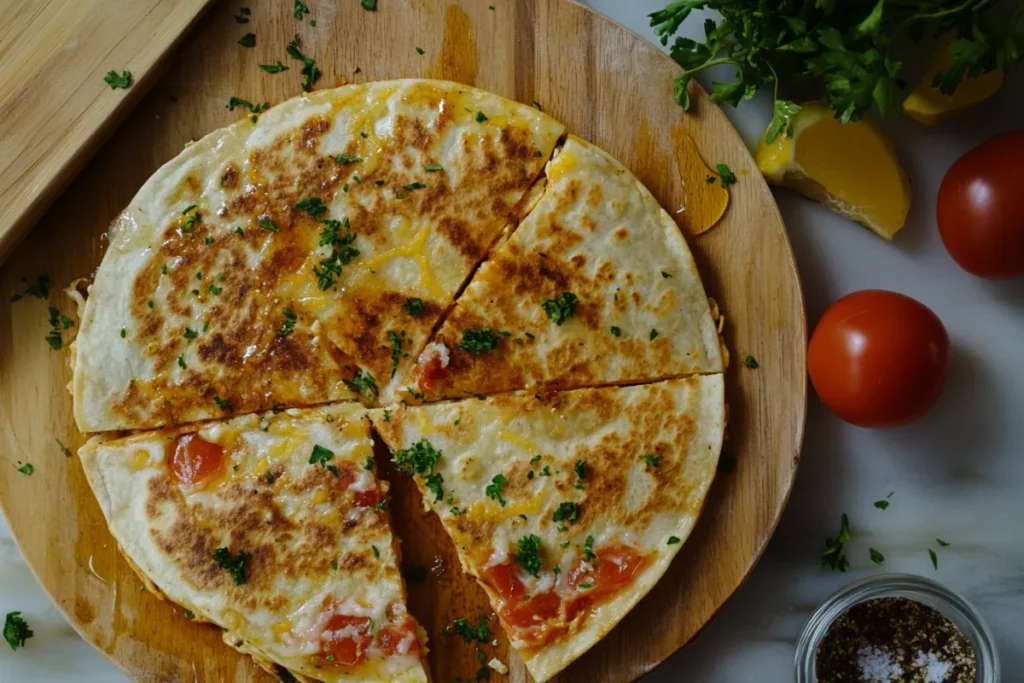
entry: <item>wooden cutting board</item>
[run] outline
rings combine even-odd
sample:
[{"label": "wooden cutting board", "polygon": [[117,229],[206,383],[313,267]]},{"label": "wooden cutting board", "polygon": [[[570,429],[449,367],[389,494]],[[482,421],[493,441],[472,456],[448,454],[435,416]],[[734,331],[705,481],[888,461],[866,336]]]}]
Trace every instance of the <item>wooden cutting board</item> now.
[{"label": "wooden cutting board", "polygon": [[[660,583],[617,628],[558,679],[568,681],[628,681],[643,675],[691,639],[747,577],[774,529],[793,482],[804,425],[806,396],[806,322],[794,260],[778,210],[750,155],[722,112],[694,85],[694,112],[685,115],[672,100],[670,81],[679,68],[647,42],[605,18],[566,0],[382,0],[376,13],[362,10],[358,0],[306,0],[318,25],[292,18],[293,0],[236,0],[215,5],[171,59],[166,73],[0,271],[0,504],[26,557],[43,585],[80,632],[137,681],[270,681],[248,660],[222,644],[217,628],[186,622],[176,607],[149,594],[120,557],[76,458],[63,456],[56,438],[75,449],[84,441],[72,422],[67,349],[52,352],[46,344],[48,303],[32,298],[9,302],[24,278],[48,272],[55,284],[48,301],[70,315],[74,307],[56,288],[94,272],[104,251],[106,227],[157,166],[176,155],[187,142],[236,119],[224,106],[231,96],[276,102],[299,93],[300,65],[286,56],[284,47],[296,32],[324,72],[319,88],[350,81],[429,76],[471,84],[523,102],[535,101],[575,132],[608,150],[635,172],[672,214],[685,224],[688,188],[694,187],[691,138],[707,161],[726,163],[738,176],[724,221],[715,229],[690,241],[709,293],[722,303],[733,363],[726,377],[731,414],[724,456],[736,469],[719,474],[698,527]],[[473,676],[479,665],[473,648],[441,632],[454,617],[471,615],[486,601],[481,589],[461,575],[453,550],[435,517],[423,515],[418,495],[408,480],[383,468],[395,487],[394,512],[408,567],[427,567],[426,579],[411,586],[411,610],[430,633],[431,666],[437,682]],[[512,681],[529,679],[502,639],[486,653],[510,663]],[[256,65],[281,60],[293,68],[276,76],[262,72]],[[243,4],[251,9],[251,22],[242,26],[233,19]],[[257,36],[255,49],[240,47],[237,40],[250,30]],[[16,471],[21,461],[35,465],[32,477]],[[760,362],[757,370],[742,367],[748,353]]]},{"label": "wooden cutting board", "polygon": [[[0,264],[140,98],[156,77],[163,61],[212,0],[0,0],[0,119],[4,128],[0,138]],[[102,77],[111,70],[132,72],[132,87],[113,91]]]}]

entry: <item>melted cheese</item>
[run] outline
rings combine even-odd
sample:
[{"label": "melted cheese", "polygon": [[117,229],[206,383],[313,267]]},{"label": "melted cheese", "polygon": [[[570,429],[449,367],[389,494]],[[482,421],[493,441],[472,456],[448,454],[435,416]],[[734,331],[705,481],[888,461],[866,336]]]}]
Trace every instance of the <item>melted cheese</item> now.
[{"label": "melted cheese", "polygon": [[531,453],[539,454],[541,450],[535,443],[520,435],[509,431],[501,431],[498,435],[498,439],[516,444],[525,450]]},{"label": "melted cheese", "polygon": [[426,248],[427,242],[432,232],[431,225],[423,225],[416,233],[414,237],[397,247],[359,262],[355,265],[356,269],[368,273],[381,269],[383,265],[397,258],[407,258],[412,260],[417,264],[419,271],[418,291],[423,291],[435,299],[446,299],[446,291],[438,284],[430,263],[430,259]]}]

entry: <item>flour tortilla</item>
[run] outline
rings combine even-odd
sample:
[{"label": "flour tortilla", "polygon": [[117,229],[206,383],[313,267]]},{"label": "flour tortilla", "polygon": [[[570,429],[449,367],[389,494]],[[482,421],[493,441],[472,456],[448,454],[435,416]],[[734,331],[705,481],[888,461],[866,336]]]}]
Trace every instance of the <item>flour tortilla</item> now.
[{"label": "flour tortilla", "polygon": [[[469,274],[504,229],[520,220],[523,199],[563,133],[563,126],[537,110],[464,85],[430,80],[404,80],[340,87],[294,98],[200,139],[157,171],[111,227],[110,245],[92,285],[75,348],[73,391],[76,423],[85,432],[157,427],[285,406],[292,408],[359,396],[369,400],[418,356],[429,334]],[[325,220],[335,220],[334,237],[325,234]]]},{"label": "flour tortilla", "polygon": [[[540,683],[555,675],[606,635],[660,579],[695,525],[716,471],[725,425],[723,377],[716,375],[665,381],[641,386],[586,389],[542,395],[517,393],[487,398],[371,411],[371,421],[401,465],[411,449],[428,447],[441,454],[432,471],[420,472],[415,478],[426,503],[438,515],[456,547],[464,570],[479,579],[534,679]],[[515,572],[531,599],[553,591],[567,604],[587,594],[583,581],[574,588],[568,583],[590,537],[598,559],[608,547],[625,546],[648,559],[627,585],[565,623],[565,612],[540,627],[566,631],[538,648],[527,633],[509,627],[503,611],[522,597],[503,604],[493,581],[487,578],[488,568],[509,563],[517,551],[517,542],[530,534],[540,538],[543,566],[537,579],[518,567]],[[577,521],[554,521],[555,512],[564,501],[579,504]],[[485,492],[499,475],[505,479],[498,492],[505,505]],[[441,474],[441,480],[428,487],[428,474]],[[584,462],[580,479],[576,462]]]},{"label": "flour tortilla", "polygon": [[[199,488],[183,486],[168,465],[168,453],[187,429],[147,432],[116,439],[93,438],[79,452],[83,467],[113,535],[125,556],[150,588],[193,613],[198,620],[211,622],[224,629],[224,642],[251,655],[271,672],[279,664],[303,680],[427,682],[425,635],[406,611],[397,544],[391,533],[386,513],[372,502],[387,495],[387,485],[365,467],[372,459],[372,442],[363,409],[353,405],[244,417],[192,427],[198,436],[225,449],[226,464],[220,477]],[[325,659],[320,640],[330,613],[372,618],[375,639],[361,665],[347,666]],[[250,553],[241,586],[214,560],[214,551],[223,547],[233,554]],[[383,628],[402,625],[405,650],[386,657],[378,648]],[[314,445],[330,450],[334,454],[324,465],[309,462]]]},{"label": "flour tortilla", "polygon": [[[547,186],[539,202],[507,241],[481,266],[404,384],[412,389],[396,397],[409,400],[417,391],[428,399],[453,398],[543,386],[552,389],[645,382],[690,374],[723,372],[723,359],[715,320],[690,251],[677,225],[636,178],[604,151],[571,135],[547,167]],[[466,334],[486,328],[496,341],[492,349],[475,352],[466,348]],[[545,308],[568,294],[577,300],[571,316],[555,321]]]}]

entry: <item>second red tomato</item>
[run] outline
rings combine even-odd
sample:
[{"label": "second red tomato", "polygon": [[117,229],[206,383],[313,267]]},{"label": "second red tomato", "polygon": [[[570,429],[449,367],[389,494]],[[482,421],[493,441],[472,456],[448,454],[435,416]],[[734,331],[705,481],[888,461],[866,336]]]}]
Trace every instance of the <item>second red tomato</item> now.
[{"label": "second red tomato", "polygon": [[823,315],[812,335],[808,356],[810,378],[817,393],[826,406],[847,422],[866,427],[891,427],[906,424],[921,416],[935,403],[945,386],[950,355],[948,334],[938,317],[923,304],[907,296],[883,290],[866,290],[851,294],[835,302]]}]

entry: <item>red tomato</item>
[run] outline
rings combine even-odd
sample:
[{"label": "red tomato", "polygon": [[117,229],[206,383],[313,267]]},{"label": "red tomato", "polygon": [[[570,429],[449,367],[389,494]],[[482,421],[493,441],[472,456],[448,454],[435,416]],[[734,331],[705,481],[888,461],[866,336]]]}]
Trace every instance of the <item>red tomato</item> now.
[{"label": "red tomato", "polygon": [[615,545],[602,548],[596,550],[597,557],[593,572],[584,572],[581,564],[569,573],[569,584],[575,588],[581,584],[589,584],[590,588],[585,590],[590,602],[600,601],[617,592],[630,582],[635,574],[646,564],[647,558],[632,547],[622,545]]},{"label": "red tomato", "polygon": [[1024,275],[1024,129],[998,135],[968,152],[950,167],[940,187],[937,206],[937,220],[942,239],[949,253],[962,268],[975,275],[988,278],[1006,278]]},{"label": "red tomato", "polygon": [[507,600],[517,598],[525,593],[525,588],[516,576],[515,569],[512,561],[507,563],[490,567],[484,570],[485,578],[489,580],[490,584],[502,599]]},{"label": "red tomato", "polygon": [[321,651],[324,655],[333,657],[332,661],[337,664],[347,666],[358,664],[364,658],[366,649],[372,641],[370,622],[369,618],[339,614],[335,614],[330,617],[321,635]]},{"label": "red tomato", "polygon": [[947,332],[938,317],[924,305],[904,295],[880,290],[864,290],[841,298],[824,313],[811,338],[808,356],[809,374],[815,389],[826,406],[845,421],[864,427],[891,427],[906,424],[923,415],[937,400],[946,382],[950,352]]},{"label": "red tomato", "polygon": [[181,483],[188,485],[194,485],[209,479],[221,472],[225,464],[224,450],[221,446],[207,441],[195,433],[186,433],[167,445],[169,465],[172,472]]},{"label": "red tomato", "polygon": [[512,599],[500,612],[503,619],[512,626],[520,629],[538,625],[557,618],[559,614],[561,605],[561,599],[554,591],[530,596],[526,601],[520,598]]},{"label": "red tomato", "polygon": [[419,643],[417,638],[415,637],[416,631],[415,627],[411,619],[407,618],[398,624],[391,624],[383,626],[378,633],[378,645],[385,654],[392,655],[397,652],[402,642],[407,638],[410,633],[414,636],[408,648],[408,653],[416,653],[419,649]]}]

